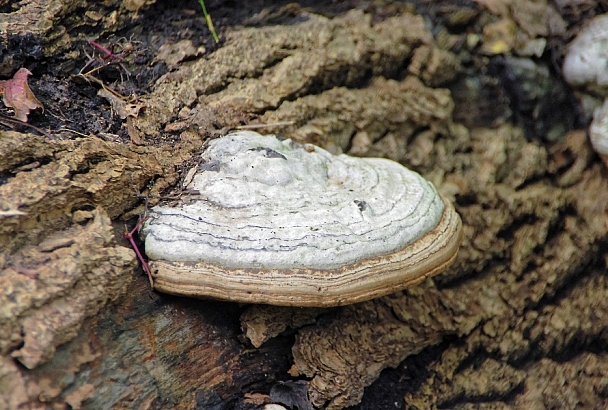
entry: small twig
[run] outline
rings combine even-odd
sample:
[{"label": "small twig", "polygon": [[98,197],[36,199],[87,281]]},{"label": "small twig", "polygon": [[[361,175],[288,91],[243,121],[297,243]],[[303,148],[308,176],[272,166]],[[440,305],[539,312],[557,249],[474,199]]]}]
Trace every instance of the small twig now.
[{"label": "small twig", "polygon": [[103,52],[106,55],[101,58],[104,60],[111,59],[122,60],[122,59],[119,55],[115,54],[107,48],[100,44],[94,41],[90,40],[87,42],[92,46]]},{"label": "small twig", "polygon": [[[125,39],[127,43],[120,52],[114,53],[114,43],[110,49],[92,40],[88,40],[89,45],[100,51],[104,55],[100,56],[101,62],[95,56],[93,52],[93,56],[89,55],[85,49],[84,52],[89,59],[83,68],[79,72],[78,74],[85,77],[92,77],[92,74],[110,65],[116,65],[120,67],[122,71],[119,70],[121,81],[125,81],[122,76],[124,71],[128,78],[131,74],[122,62],[127,56],[133,52],[133,44]],[[94,62],[99,62],[101,65],[90,70],[85,73],[84,70]]]},{"label": "small twig", "polygon": [[129,232],[125,225],[125,231],[122,236],[125,239],[129,241],[137,256],[141,264],[143,269],[148,276],[150,284],[152,289],[154,289],[154,284],[151,272],[146,261],[143,256],[134,240],[133,236],[141,226],[147,218],[147,216],[140,215],[136,224],[134,228]]},{"label": "small twig", "polygon": [[78,72],[80,73],[78,74],[87,78],[92,77],[94,78],[93,75],[95,73],[106,67],[106,65],[101,65],[90,70],[85,73]]},{"label": "small twig", "polygon": [[10,123],[24,126],[28,127],[37,131],[43,135],[49,138],[52,138],[52,135],[44,130],[41,129],[26,122],[21,121],[6,115],[2,114],[0,114],[0,122],[6,121],[6,122]]},{"label": "small twig", "polygon": [[90,134],[85,134],[78,131],[67,128],[61,128],[54,131],[55,132],[61,132],[65,131],[66,132],[70,132],[83,137],[90,137]]}]

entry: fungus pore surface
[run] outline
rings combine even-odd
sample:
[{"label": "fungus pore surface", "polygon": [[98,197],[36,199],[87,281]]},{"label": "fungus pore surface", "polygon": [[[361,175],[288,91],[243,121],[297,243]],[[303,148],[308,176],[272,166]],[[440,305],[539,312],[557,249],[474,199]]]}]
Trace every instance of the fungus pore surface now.
[{"label": "fungus pore surface", "polygon": [[185,201],[175,206],[157,206],[152,208],[142,231],[156,289],[173,294],[201,297],[210,297],[243,302],[299,306],[329,306],[346,304],[369,299],[401,290],[445,269],[455,257],[461,239],[461,222],[451,204],[440,197],[431,183],[396,162],[379,158],[357,158],[344,155],[335,156],[318,147],[250,132],[239,132],[209,142],[198,171],[186,189],[199,192],[196,200]]}]

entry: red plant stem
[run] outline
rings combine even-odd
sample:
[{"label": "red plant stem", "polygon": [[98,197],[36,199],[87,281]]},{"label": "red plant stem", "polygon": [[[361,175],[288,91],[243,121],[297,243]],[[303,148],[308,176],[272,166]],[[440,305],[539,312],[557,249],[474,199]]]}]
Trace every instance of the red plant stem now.
[{"label": "red plant stem", "polygon": [[143,270],[145,271],[148,276],[150,283],[151,287],[154,288],[153,280],[150,269],[149,269],[148,265],[143,256],[139,250],[133,238],[134,233],[138,230],[147,217],[142,217],[141,214],[134,228],[130,232],[125,232],[122,236],[129,241],[137,256],[142,265]]},{"label": "red plant stem", "polygon": [[108,49],[95,41],[89,40],[89,44],[94,47],[106,54],[102,59],[107,60],[105,59],[114,58],[120,58]]}]

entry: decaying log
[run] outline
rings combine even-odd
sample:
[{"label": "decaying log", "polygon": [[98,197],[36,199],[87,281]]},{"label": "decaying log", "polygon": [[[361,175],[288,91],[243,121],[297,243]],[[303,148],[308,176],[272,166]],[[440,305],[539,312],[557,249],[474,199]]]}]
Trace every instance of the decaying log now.
[{"label": "decaying log", "polygon": [[[605,270],[608,193],[605,169],[590,149],[584,132],[572,132],[561,142],[550,144],[527,141],[521,130],[508,124],[494,129],[468,129],[452,121],[453,99],[441,86],[455,76],[456,56],[437,45],[421,17],[402,12],[372,25],[369,15],[356,11],[331,19],[308,13],[298,24],[229,30],[225,46],[204,59],[192,60],[164,77],[145,101],[146,111],[133,120],[133,129],[148,146],[117,144],[94,137],[65,141],[3,131],[0,139],[0,408],[256,408],[258,402],[244,393],[267,393],[276,380],[304,377],[313,404],[335,409],[355,405],[384,368],[399,366],[402,361],[435,345],[443,348],[404,397],[408,405],[424,408],[447,406],[464,408],[483,401],[490,407],[550,405],[557,402],[601,407],[606,404],[605,348],[608,323]],[[332,309],[273,308],[177,298],[148,292],[145,277],[134,271],[135,256],[121,236],[125,218],[143,212],[140,193],[156,202],[165,189],[179,182],[178,168],[199,150],[210,133],[248,121],[273,125],[266,130],[355,155],[383,156],[400,161],[430,179],[444,196],[452,200],[463,219],[465,240],[451,270],[410,290],[360,304]],[[178,136],[175,146],[163,138],[168,132]],[[240,325],[255,347],[241,334]]]}]

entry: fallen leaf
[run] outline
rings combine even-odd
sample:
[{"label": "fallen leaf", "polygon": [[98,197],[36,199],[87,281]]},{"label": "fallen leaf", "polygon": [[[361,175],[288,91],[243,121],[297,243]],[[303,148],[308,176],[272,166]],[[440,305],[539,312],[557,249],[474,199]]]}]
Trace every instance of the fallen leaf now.
[{"label": "fallen leaf", "polygon": [[30,71],[25,68],[20,68],[15,74],[12,79],[4,81],[0,81],[0,94],[4,93],[3,101],[6,107],[10,107],[14,109],[15,113],[15,119],[25,122],[27,122],[30,111],[39,108],[43,109],[43,106],[30,89],[27,82],[27,77],[32,74]]}]

